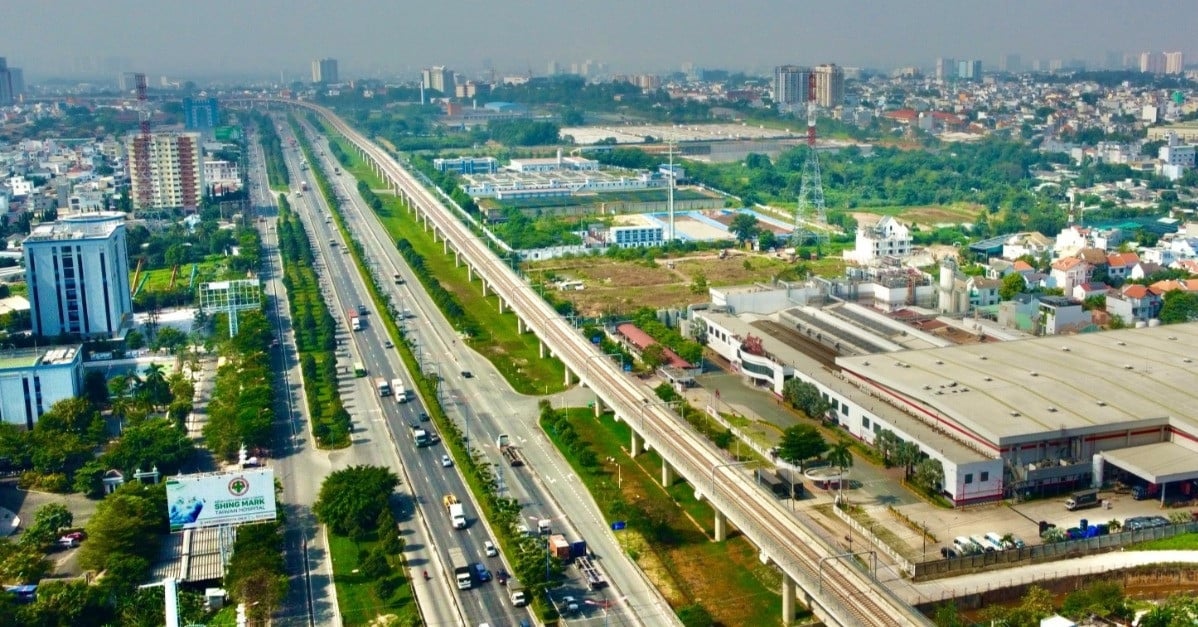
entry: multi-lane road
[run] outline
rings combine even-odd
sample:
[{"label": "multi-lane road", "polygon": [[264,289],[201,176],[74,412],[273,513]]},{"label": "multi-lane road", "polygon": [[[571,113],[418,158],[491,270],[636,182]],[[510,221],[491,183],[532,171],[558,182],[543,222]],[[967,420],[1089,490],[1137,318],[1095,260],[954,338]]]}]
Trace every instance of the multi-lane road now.
[{"label": "multi-lane road", "polygon": [[926,625],[928,620],[847,559],[842,559],[841,551],[797,521],[773,499],[761,493],[749,477],[731,468],[719,451],[696,434],[668,409],[648,402],[652,392],[602,359],[593,360],[599,353],[463,225],[437,199],[387,153],[354,130],[326,109],[305,105],[318,111],[354,144],[412,206],[416,207],[451,245],[518,314],[572,371],[582,374],[603,401],[632,422],[641,436],[723,513],[805,592],[818,616],[826,622],[844,625]]}]

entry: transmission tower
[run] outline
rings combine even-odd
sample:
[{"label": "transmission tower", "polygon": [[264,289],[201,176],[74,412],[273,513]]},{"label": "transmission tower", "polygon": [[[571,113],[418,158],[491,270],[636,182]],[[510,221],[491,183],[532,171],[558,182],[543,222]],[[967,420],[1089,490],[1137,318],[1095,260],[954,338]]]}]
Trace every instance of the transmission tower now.
[{"label": "transmission tower", "polygon": [[800,194],[795,216],[794,243],[797,246],[813,241],[819,243],[826,235],[826,209],[816,145],[816,73],[812,70],[808,70],[807,81],[807,143],[808,151],[802,174]]},{"label": "transmission tower", "polygon": [[135,208],[142,209],[149,208],[152,203],[153,197],[150,157],[151,145],[151,139],[150,122],[152,113],[148,104],[146,75],[138,72],[135,77],[139,117],[139,133],[134,139],[134,151],[133,158],[137,168],[138,190]]}]

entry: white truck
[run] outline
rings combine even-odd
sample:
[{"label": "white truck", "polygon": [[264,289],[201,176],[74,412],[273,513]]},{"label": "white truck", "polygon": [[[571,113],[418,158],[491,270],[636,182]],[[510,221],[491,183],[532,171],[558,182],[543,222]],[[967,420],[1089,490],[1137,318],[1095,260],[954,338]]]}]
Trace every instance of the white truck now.
[{"label": "white truck", "polygon": [[390,383],[384,378],[380,377],[375,379],[375,387],[379,397],[385,397],[391,395],[392,391]]},{"label": "white truck", "polygon": [[446,494],[443,499],[443,503],[452,522],[452,526],[456,529],[466,529],[467,523],[464,511],[464,507],[453,494]]},{"label": "white truck", "polygon": [[408,399],[406,390],[401,379],[397,378],[391,379],[391,391],[398,403],[406,403]]},{"label": "white truck", "polygon": [[466,560],[462,549],[458,547],[451,547],[448,552],[456,583],[458,588],[462,590],[466,590],[471,588],[473,582],[469,564]]}]

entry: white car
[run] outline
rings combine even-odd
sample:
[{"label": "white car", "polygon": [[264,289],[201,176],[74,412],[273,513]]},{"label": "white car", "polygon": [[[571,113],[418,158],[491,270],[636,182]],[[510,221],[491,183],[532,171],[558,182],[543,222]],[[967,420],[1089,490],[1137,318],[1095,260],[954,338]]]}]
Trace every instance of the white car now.
[{"label": "white car", "polygon": [[452,459],[445,453],[441,458],[441,465],[444,467],[452,467],[453,463]]},{"label": "white car", "polygon": [[496,547],[492,541],[488,540],[484,542],[484,552],[486,556],[490,557],[494,557],[498,555],[498,551]]}]

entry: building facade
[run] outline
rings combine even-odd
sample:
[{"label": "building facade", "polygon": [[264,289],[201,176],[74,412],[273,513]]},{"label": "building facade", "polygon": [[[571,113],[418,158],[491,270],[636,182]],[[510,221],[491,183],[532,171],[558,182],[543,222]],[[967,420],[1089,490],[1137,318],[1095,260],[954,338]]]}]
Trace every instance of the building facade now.
[{"label": "building facade", "polygon": [[34,333],[48,338],[66,334],[87,338],[115,338],[133,321],[124,214],[111,212],[75,215],[36,227],[22,245]]},{"label": "building facade", "polygon": [[828,109],[832,109],[842,105],[844,101],[844,69],[834,64],[822,64],[814,68],[816,101],[819,106]]},{"label": "building facade", "polygon": [[452,97],[456,92],[455,72],[443,66],[436,66],[422,70],[422,84],[424,88],[438,91],[446,97]]},{"label": "building facade", "polygon": [[886,257],[905,258],[912,254],[912,239],[909,229],[891,216],[884,216],[875,226],[862,226],[857,229],[854,259],[858,264],[869,265],[874,264]]},{"label": "building facade", "polygon": [[792,65],[782,65],[775,68],[774,75],[773,92],[774,100],[780,111],[789,111],[804,107],[808,97],[808,78],[811,72],[810,68]]},{"label": "building facade", "polygon": [[56,402],[78,396],[82,389],[82,346],[54,347],[47,350],[31,350],[27,349],[0,352],[0,422],[32,429],[40,417]]},{"label": "building facade", "polygon": [[220,124],[218,99],[214,98],[183,98],[183,107],[185,126],[186,130],[211,130]]},{"label": "building facade", "polygon": [[202,157],[199,133],[154,133],[147,138],[138,134],[131,136],[127,142],[128,164],[134,210],[173,208],[195,210],[200,206],[204,192],[204,183]]},{"label": "building facade", "polygon": [[313,60],[311,66],[311,78],[313,83],[335,83],[339,82],[338,69],[338,63],[336,59],[328,58]]}]

